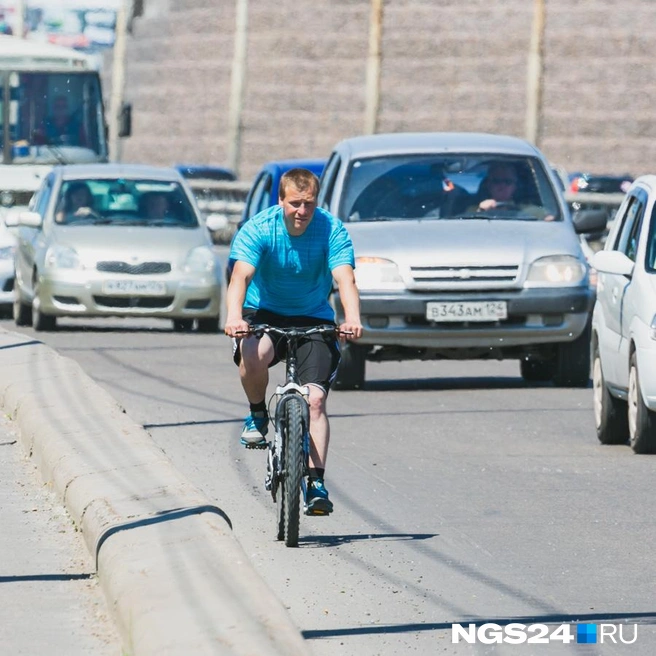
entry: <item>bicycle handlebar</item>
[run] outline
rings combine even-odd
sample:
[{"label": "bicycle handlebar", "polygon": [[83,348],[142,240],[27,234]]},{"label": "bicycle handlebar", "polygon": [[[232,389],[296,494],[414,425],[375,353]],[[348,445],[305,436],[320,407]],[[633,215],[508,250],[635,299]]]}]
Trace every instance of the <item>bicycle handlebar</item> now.
[{"label": "bicycle handlebar", "polygon": [[267,324],[251,324],[249,331],[239,331],[237,335],[251,335],[260,336],[264,334],[272,334],[284,337],[302,337],[314,334],[323,334],[352,335],[353,331],[341,331],[337,326],[329,324],[313,326],[299,327],[291,327],[283,328],[274,326]]}]

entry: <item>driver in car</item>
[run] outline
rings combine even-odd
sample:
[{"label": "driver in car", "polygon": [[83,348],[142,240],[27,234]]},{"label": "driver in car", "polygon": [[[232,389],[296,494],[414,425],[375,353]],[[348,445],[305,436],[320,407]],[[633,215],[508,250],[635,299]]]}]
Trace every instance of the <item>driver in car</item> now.
[{"label": "driver in car", "polygon": [[531,215],[544,220],[551,220],[555,218],[543,208],[535,205],[521,203],[516,200],[519,184],[517,172],[513,164],[505,162],[497,162],[490,165],[487,176],[482,182],[480,191],[484,197],[474,209],[480,212],[486,212],[497,208],[501,210],[504,208]]}]

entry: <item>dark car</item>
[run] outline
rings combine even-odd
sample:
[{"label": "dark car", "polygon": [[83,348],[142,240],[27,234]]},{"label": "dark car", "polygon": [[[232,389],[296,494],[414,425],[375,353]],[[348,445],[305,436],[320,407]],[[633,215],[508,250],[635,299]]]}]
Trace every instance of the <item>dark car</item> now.
[{"label": "dark car", "polygon": [[238,178],[233,170],[224,167],[205,165],[178,164],[174,166],[186,179],[192,180],[196,180],[200,179],[204,180],[225,181],[234,181]]},{"label": "dark car", "polygon": [[286,160],[271,161],[265,164],[255,177],[247,197],[239,227],[254,215],[273,205],[278,204],[278,193],[280,180],[283,174],[293,168],[306,168],[320,177],[326,162],[326,159],[291,159]]},{"label": "dark car", "polygon": [[[254,179],[246,199],[242,217],[238,225],[238,230],[248,220],[258,213],[278,203],[278,193],[280,180],[283,174],[293,168],[306,168],[320,177],[326,164],[326,159],[290,159],[273,161],[264,164]],[[226,282],[229,282],[234,263],[235,262],[229,259],[226,268]]]},{"label": "dark car", "polygon": [[616,193],[625,193],[628,189],[633,181],[633,177],[629,175],[601,175],[579,172],[569,174],[570,184],[570,190],[575,193],[579,192],[615,194]]}]

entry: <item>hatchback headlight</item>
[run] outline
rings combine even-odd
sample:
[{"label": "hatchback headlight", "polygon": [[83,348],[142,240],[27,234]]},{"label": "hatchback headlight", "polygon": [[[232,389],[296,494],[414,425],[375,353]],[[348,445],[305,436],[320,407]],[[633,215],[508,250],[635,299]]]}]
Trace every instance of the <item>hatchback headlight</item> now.
[{"label": "hatchback headlight", "polygon": [[376,257],[358,257],[356,260],[355,277],[357,287],[362,290],[372,290],[379,291],[404,289],[405,286],[397,265],[392,261],[387,259]]},{"label": "hatchback headlight", "polygon": [[205,247],[196,247],[190,251],[183,266],[183,270],[187,273],[210,273],[214,270],[215,262],[215,257],[213,251]]},{"label": "hatchback headlight", "polygon": [[79,256],[76,250],[70,247],[60,246],[52,246],[46,251],[45,262],[46,268],[76,269],[82,268]]},{"label": "hatchback headlight", "polygon": [[541,258],[532,263],[528,272],[527,281],[528,285],[541,286],[572,286],[580,284],[584,280],[586,273],[586,267],[580,260],[573,256],[565,255],[559,256],[549,256]]}]

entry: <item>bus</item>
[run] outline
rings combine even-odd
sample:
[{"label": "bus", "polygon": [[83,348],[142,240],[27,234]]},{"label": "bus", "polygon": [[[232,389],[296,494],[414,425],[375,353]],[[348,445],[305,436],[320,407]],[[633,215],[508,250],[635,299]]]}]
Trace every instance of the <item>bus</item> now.
[{"label": "bus", "polygon": [[91,57],[76,50],[2,34],[0,40],[0,206],[5,212],[11,208],[19,209],[27,206],[33,193],[53,166],[59,164],[108,162],[107,128],[105,120],[100,75]]}]

